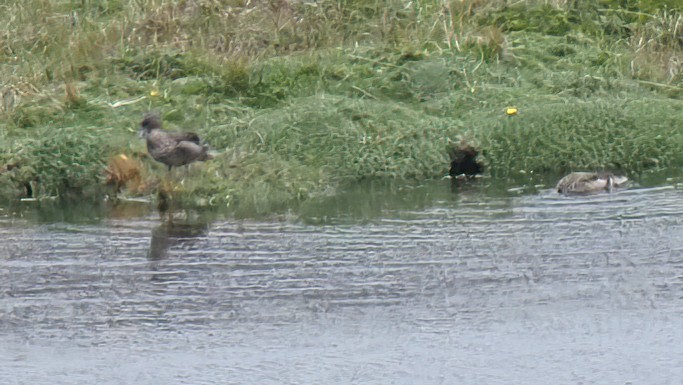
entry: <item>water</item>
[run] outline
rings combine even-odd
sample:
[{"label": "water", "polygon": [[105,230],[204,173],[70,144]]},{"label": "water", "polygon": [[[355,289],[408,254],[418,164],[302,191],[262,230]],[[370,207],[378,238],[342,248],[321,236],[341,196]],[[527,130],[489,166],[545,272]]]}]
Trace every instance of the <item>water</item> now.
[{"label": "water", "polygon": [[440,183],[416,189],[364,191],[338,198],[326,211],[314,205],[300,209],[304,216],[266,220],[226,219],[189,212],[176,213],[176,219],[163,221],[145,205],[130,205],[76,215],[57,210],[20,210],[0,218],[0,384],[640,384],[678,384],[683,374],[683,192],[672,187],[634,189],[613,194],[568,198],[544,190],[524,195],[488,193],[474,187],[453,194]]}]

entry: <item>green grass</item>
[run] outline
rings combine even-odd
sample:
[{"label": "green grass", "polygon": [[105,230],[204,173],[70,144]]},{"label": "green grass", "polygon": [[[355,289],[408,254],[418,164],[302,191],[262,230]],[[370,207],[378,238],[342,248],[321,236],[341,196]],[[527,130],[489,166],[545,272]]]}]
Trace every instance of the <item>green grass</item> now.
[{"label": "green grass", "polygon": [[646,171],[670,167],[680,167],[683,157],[681,150],[683,136],[678,127],[683,115],[680,101],[652,100],[624,100],[604,98],[596,101],[579,101],[569,104],[563,102],[545,103],[539,106],[529,106],[521,115],[500,119],[481,135],[482,146],[486,151],[486,159],[491,165],[490,173],[496,176],[506,176],[521,173],[567,172],[574,170],[597,170],[601,169],[624,170],[631,174],[638,174]]},{"label": "green grass", "polygon": [[[107,160],[120,152],[139,158],[145,151],[136,129],[143,112],[154,108],[162,113],[167,127],[197,131],[217,153],[215,160],[192,166],[190,176],[174,173],[173,197],[187,204],[223,206],[244,215],[282,211],[298,203],[336,194],[339,190],[363,180],[419,180],[440,178],[448,172],[447,147],[465,141],[480,148],[490,176],[507,177],[522,173],[557,173],[582,169],[616,169],[632,174],[683,167],[683,138],[676,130],[681,121],[683,81],[683,17],[677,1],[609,1],[590,2],[532,1],[517,2],[468,0],[374,1],[276,1],[248,2],[237,0],[190,2],[175,0],[97,2],[93,1],[33,0],[3,6],[0,15],[0,96],[0,194],[13,200],[26,195],[29,188],[35,197],[79,197],[95,201],[112,192],[104,183]],[[147,188],[123,194],[154,194],[157,181],[166,177],[163,167],[142,156]],[[505,117],[504,108],[512,105],[520,108],[519,116]]]}]

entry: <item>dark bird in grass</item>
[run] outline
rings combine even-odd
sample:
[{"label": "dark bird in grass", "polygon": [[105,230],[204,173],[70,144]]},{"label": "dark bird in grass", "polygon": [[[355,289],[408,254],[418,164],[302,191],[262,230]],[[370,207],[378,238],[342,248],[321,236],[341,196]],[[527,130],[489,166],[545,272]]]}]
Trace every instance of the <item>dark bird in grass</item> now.
[{"label": "dark bird in grass", "polygon": [[449,174],[453,179],[464,176],[468,179],[470,179],[483,172],[483,167],[476,159],[479,151],[468,145],[460,145],[462,146],[449,148],[449,155],[451,160]]},{"label": "dark bird in grass", "polygon": [[163,130],[161,118],[157,113],[151,112],[144,115],[141,125],[141,134],[146,140],[146,144],[148,152],[155,160],[168,166],[169,171],[174,167],[186,165],[196,161],[203,161],[213,158],[208,152],[208,146],[202,144],[199,137],[195,133]]},{"label": "dark bird in grass", "polygon": [[576,194],[586,194],[595,193],[603,191],[612,192],[616,188],[625,186],[629,179],[624,176],[617,176],[611,173],[605,172],[573,172],[561,179],[556,186],[557,192],[565,195]]}]

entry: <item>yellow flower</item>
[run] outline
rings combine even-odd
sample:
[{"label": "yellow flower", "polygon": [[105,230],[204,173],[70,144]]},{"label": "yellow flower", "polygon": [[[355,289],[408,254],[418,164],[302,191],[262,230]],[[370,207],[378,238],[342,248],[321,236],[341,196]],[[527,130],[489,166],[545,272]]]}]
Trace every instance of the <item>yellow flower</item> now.
[{"label": "yellow flower", "polygon": [[152,97],[158,97],[160,94],[158,90],[153,90],[151,91],[150,91],[149,95]]},{"label": "yellow flower", "polygon": [[517,115],[518,111],[519,110],[515,107],[507,107],[505,111],[506,115],[511,116]]}]

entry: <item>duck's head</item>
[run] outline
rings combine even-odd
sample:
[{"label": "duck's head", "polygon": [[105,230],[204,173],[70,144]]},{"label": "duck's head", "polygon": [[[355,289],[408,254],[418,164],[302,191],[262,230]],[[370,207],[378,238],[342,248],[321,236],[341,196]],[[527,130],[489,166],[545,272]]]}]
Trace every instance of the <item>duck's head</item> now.
[{"label": "duck's head", "polygon": [[160,129],[162,125],[161,118],[158,113],[154,112],[149,112],[144,115],[140,128],[140,136],[145,136],[155,129]]}]

